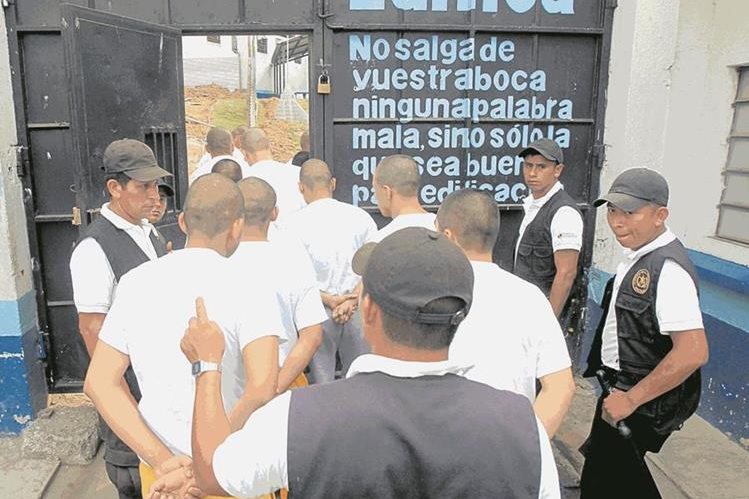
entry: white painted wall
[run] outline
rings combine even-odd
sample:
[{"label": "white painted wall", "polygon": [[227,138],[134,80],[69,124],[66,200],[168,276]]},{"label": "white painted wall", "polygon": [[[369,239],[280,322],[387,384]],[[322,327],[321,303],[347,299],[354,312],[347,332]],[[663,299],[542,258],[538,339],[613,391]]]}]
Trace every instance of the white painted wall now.
[{"label": "white painted wall", "polygon": [[0,184],[0,300],[16,300],[32,289],[32,279],[29,246],[24,209],[22,199],[23,191],[20,180],[16,174],[16,146],[17,142],[13,95],[11,83],[9,52],[4,10],[0,8],[0,110]]},{"label": "white painted wall", "polygon": [[[643,1],[623,1],[615,11],[605,127],[606,159],[601,178],[601,192],[605,192],[618,173],[633,166],[649,166],[663,173],[670,183],[671,193],[669,226],[687,247],[742,264],[749,264],[749,247],[714,239],[723,180],[722,175],[727,153],[727,138],[732,120],[737,81],[735,65],[749,63],[749,42],[746,25],[749,14],[749,2],[742,0],[723,0],[719,2],[698,2],[687,0],[661,0],[657,2]],[[602,208],[598,214],[593,264],[604,271],[613,272],[621,257],[621,249],[612,237]]]},{"label": "white painted wall", "polygon": [[222,57],[229,57],[236,58],[237,54],[232,50],[231,43],[231,35],[224,35],[220,36],[220,44],[208,42],[206,36],[184,36],[182,39],[182,49],[183,59],[196,59]]}]

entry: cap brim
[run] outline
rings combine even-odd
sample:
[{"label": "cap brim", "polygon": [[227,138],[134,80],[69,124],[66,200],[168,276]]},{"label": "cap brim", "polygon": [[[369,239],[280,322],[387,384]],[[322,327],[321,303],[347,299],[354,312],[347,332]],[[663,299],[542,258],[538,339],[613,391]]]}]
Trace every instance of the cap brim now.
[{"label": "cap brim", "polygon": [[534,147],[529,147],[519,152],[518,156],[522,158],[532,153],[541,155],[545,158],[551,161],[560,162],[557,158],[542,149]]},{"label": "cap brim", "polygon": [[374,249],[376,248],[378,243],[373,242],[369,242],[360,247],[354,255],[352,261],[352,269],[357,275],[362,276],[364,273],[368,262]]},{"label": "cap brim", "polygon": [[125,174],[132,179],[142,182],[150,182],[168,176],[172,176],[172,174],[158,166],[152,166],[123,172]]},{"label": "cap brim", "polygon": [[606,203],[609,203],[619,209],[629,212],[637,211],[648,203],[648,201],[627,194],[614,192],[616,193],[610,193],[594,201],[593,204],[596,208]]}]

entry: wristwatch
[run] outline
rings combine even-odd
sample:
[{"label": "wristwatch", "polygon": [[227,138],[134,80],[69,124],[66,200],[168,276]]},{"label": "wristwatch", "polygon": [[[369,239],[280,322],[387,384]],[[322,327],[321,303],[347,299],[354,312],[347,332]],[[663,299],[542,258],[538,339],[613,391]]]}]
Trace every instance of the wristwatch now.
[{"label": "wristwatch", "polygon": [[196,377],[203,373],[213,371],[220,372],[222,371],[221,364],[213,362],[204,361],[198,360],[192,364],[192,375]]}]

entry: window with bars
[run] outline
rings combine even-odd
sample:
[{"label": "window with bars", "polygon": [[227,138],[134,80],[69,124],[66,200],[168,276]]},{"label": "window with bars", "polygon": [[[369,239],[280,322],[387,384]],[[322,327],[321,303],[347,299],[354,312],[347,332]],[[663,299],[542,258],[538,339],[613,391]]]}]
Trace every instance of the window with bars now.
[{"label": "window with bars", "polygon": [[158,164],[173,175],[162,180],[170,185],[176,194],[168,200],[167,209],[167,213],[176,212],[182,208],[182,197],[179,191],[179,182],[180,172],[178,166],[178,142],[177,131],[170,128],[156,127],[150,127],[144,131],[144,141],[153,151]]},{"label": "window with bars", "polygon": [[258,37],[257,40],[257,51],[258,53],[267,54],[268,52],[268,39],[265,37]]},{"label": "window with bars", "polygon": [[749,67],[743,67],[739,70],[738,88],[734,108],[734,117],[729,140],[729,150],[724,175],[724,188],[719,209],[719,215],[716,233],[718,237],[747,244],[749,244]]}]

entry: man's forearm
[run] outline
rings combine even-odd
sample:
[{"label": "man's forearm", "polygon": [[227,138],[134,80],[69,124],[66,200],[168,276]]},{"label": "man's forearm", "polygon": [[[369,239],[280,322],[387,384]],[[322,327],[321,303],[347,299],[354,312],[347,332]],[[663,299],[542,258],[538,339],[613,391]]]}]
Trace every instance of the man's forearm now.
[{"label": "man's forearm", "polygon": [[93,357],[93,354],[98,341],[98,336],[107,314],[99,313],[79,313],[79,330],[90,358]]},{"label": "man's forearm", "polygon": [[207,372],[200,375],[196,380],[195,397],[192,427],[192,438],[193,468],[198,486],[203,492],[213,495],[228,495],[222,488],[216,478],[212,466],[213,456],[217,448],[231,433],[229,420],[224,410],[221,392],[221,374],[216,372]]},{"label": "man's forearm", "polygon": [[136,403],[123,380],[120,384],[114,385],[100,381],[86,380],[85,393],[90,397],[99,413],[116,435],[124,442],[140,457],[156,470],[162,463],[172,457],[172,453],[153,433],[144,422],[138,411]]},{"label": "man's forearm", "polygon": [[554,313],[557,318],[560,316],[569,296],[576,274],[575,272],[560,272],[558,271],[552,284],[549,296],[549,301],[552,307]]},{"label": "man's forearm", "polygon": [[309,364],[320,345],[322,341],[322,325],[316,325],[304,328],[299,333],[299,338],[284,362],[278,377],[278,387],[277,392],[282,393],[289,388]]},{"label": "man's forearm", "polygon": [[572,376],[571,369],[569,368],[547,375],[541,378],[541,382],[542,388],[534,403],[534,410],[537,416],[544,426],[549,438],[552,438],[558,430],[569,408],[574,395],[575,387],[574,380]]}]

